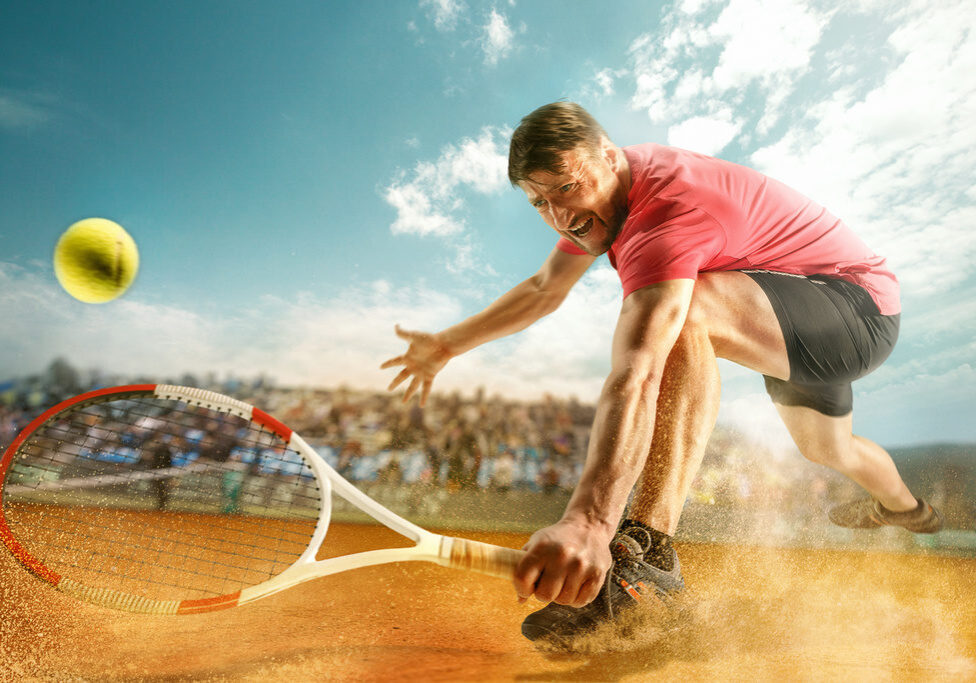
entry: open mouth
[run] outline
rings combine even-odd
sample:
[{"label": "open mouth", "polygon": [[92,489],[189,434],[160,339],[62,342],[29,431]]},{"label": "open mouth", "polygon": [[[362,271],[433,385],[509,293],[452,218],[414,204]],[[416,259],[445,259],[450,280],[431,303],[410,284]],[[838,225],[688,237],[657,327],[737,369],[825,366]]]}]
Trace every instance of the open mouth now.
[{"label": "open mouth", "polygon": [[577,239],[582,239],[589,233],[593,226],[593,218],[591,217],[580,223],[567,231]]}]

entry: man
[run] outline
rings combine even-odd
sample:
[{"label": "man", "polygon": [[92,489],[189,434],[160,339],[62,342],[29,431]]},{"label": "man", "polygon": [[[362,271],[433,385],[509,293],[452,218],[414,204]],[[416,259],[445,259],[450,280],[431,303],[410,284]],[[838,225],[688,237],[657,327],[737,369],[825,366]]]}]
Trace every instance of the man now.
[{"label": "man", "polygon": [[[682,150],[650,144],[619,149],[586,111],[574,103],[558,102],[541,107],[523,119],[510,141],[509,176],[560,239],[539,271],[479,313],[436,334],[396,330],[410,344],[406,353],[386,362],[382,367],[405,366],[390,385],[391,390],[410,377],[404,401],[419,390],[424,402],[433,379],[449,359],[483,343],[520,330],[554,310],[598,255],[607,253],[622,282],[624,299],[612,344],[612,368],[600,394],[582,476],[560,521],[532,535],[514,581],[520,600],[534,596],[550,605],[526,618],[522,630],[526,637],[564,643],[569,637],[615,617],[651,592],[666,601],[683,588],[680,565],[670,541],[717,415],[720,388],[716,357],[724,358],[764,374],[768,392],[802,455],[851,477],[871,496],[831,509],[830,518],[838,525],[863,528],[892,524],[925,534],[941,529],[941,515],[910,492],[884,449],[852,432],[852,380],[871,372],[889,355],[897,336],[900,310],[898,284],[883,260],[872,252],[841,221],[795,191],[750,169]],[[632,489],[633,495],[627,518],[620,521]]]}]

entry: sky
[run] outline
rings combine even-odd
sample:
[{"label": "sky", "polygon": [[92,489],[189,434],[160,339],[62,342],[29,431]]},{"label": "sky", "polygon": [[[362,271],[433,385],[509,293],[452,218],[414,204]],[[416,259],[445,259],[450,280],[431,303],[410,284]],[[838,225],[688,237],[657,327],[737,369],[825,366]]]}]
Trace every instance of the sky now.
[{"label": "sky", "polygon": [[[396,372],[378,366],[403,350],[393,325],[435,332],[477,311],[540,267],[556,239],[506,177],[507,139],[523,115],[561,97],[582,103],[620,145],[655,142],[683,147],[753,167],[800,190],[843,218],[898,273],[903,292],[902,339],[885,366],[855,384],[855,430],[888,446],[976,440],[976,277],[971,266],[976,255],[976,10],[969,1],[862,0],[840,3],[803,0],[717,0],[584,2],[436,0],[341,2],[54,2],[6,1],[0,16],[0,381],[41,372],[59,356],[77,367],[162,380],[186,373],[273,377],[283,385],[384,388]],[[618,277],[603,256],[580,281],[561,309],[521,334],[486,345],[452,361],[435,382],[435,390],[471,393],[478,387],[507,397],[533,399],[545,394],[594,402],[609,366],[610,340],[622,297]],[[93,306],[72,300],[55,281],[50,255],[58,236],[73,222],[95,215],[123,224],[139,245],[141,269],[132,288],[117,301]],[[787,439],[756,374],[723,362],[722,422],[778,447]]]}]

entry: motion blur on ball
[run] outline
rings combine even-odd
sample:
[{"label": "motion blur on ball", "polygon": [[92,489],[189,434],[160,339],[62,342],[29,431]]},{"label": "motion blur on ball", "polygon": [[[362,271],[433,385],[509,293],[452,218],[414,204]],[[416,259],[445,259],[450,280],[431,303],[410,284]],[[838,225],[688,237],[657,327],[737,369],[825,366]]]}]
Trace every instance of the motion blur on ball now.
[{"label": "motion blur on ball", "polygon": [[118,223],[102,218],[88,218],[71,225],[58,240],[54,253],[54,270],[59,283],[71,296],[85,303],[103,303],[113,300],[125,292],[135,278],[139,263],[138,249],[132,237]]}]

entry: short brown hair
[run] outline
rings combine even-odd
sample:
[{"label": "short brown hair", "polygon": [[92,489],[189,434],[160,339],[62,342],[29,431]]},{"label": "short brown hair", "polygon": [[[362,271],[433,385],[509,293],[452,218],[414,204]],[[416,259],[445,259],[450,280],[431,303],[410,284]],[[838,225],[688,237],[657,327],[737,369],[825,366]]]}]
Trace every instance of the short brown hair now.
[{"label": "short brown hair", "polygon": [[522,119],[511,138],[508,171],[510,182],[514,185],[538,171],[557,173],[564,171],[559,154],[579,147],[594,153],[599,150],[601,138],[608,137],[598,122],[579,104],[566,101],[558,101],[540,107]]}]

